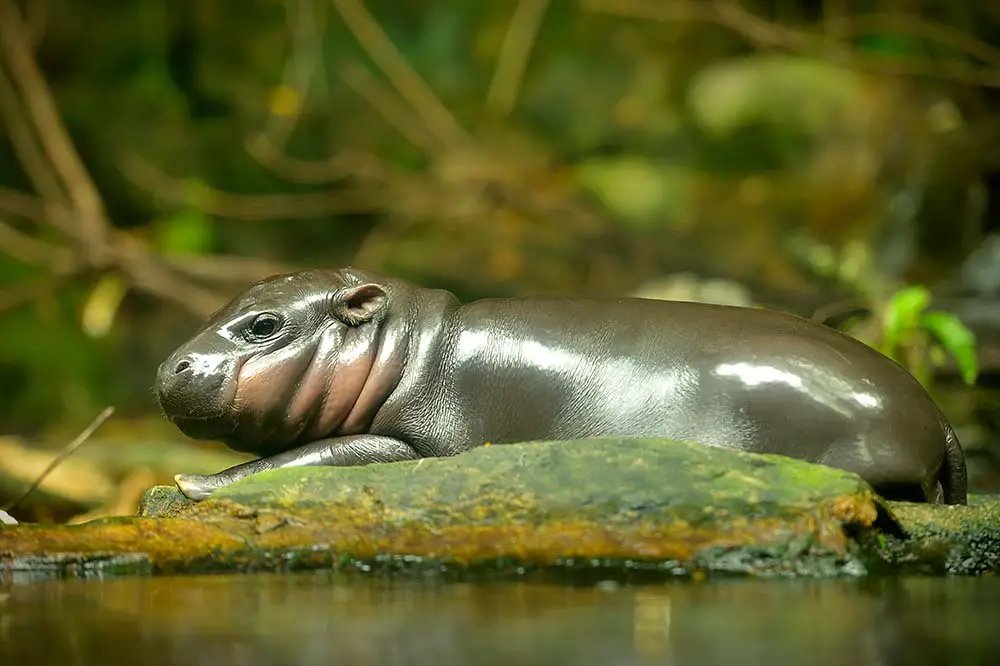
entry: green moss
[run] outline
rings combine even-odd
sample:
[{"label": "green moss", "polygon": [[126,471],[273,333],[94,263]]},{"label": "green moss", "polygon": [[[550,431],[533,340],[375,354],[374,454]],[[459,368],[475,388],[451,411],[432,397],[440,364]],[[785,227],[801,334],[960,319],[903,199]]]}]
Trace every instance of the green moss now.
[{"label": "green moss", "polygon": [[868,486],[857,477],[837,470],[777,456],[761,456],[657,439],[610,439],[573,442],[552,442],[483,447],[457,457],[352,468],[308,468],[275,470],[250,477],[217,492],[212,501],[225,500],[257,507],[328,507],[377,500],[384,506],[434,519],[439,511],[454,519],[487,520],[502,506],[505,518],[516,518],[600,515],[602,519],[625,520],[667,512],[674,518],[696,523],[709,519],[704,507],[723,512],[732,510],[744,516],[776,516],[775,511],[793,515],[822,499],[869,492]]},{"label": "green moss", "polygon": [[175,488],[157,487],[147,493],[137,519],[98,521],[75,527],[24,526],[0,530],[0,553],[22,563],[57,555],[74,561],[121,556],[145,557],[152,572],[248,571],[329,568],[483,578],[557,574],[578,580],[595,576],[618,578],[723,575],[851,577],[873,571],[918,569],[938,573],[973,574],[996,570],[997,499],[974,498],[971,507],[938,507],[881,502],[860,478],[840,471],[776,456],[760,456],[667,441],[614,439],[485,447],[457,457],[353,468],[305,468],[278,470],[250,477],[197,504],[182,497]]},{"label": "green moss", "polygon": [[948,506],[895,502],[885,503],[903,531],[902,535],[878,534],[876,538],[862,541],[870,551],[872,560],[882,565],[883,570],[901,573],[922,574],[957,574],[970,575],[1000,572],[1000,495],[970,495],[968,506]]}]

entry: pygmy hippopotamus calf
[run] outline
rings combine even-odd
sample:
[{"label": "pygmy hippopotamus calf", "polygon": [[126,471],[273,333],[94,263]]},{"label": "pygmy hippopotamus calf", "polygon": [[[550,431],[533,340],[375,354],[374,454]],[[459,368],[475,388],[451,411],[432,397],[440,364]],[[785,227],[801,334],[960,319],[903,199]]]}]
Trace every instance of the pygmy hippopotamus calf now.
[{"label": "pygmy hippopotamus calf", "polygon": [[486,443],[614,437],[661,437],[744,451],[785,455],[857,473],[888,499],[966,504],[966,459],[954,432],[926,390],[894,361],[844,333],[789,314],[749,308],[628,298],[548,298],[488,299],[462,305],[453,294],[356,269],[305,270],[262,280],[231,301],[160,365],[156,389],[164,414],[189,437],[224,441],[230,448],[262,457],[211,475],[178,475],[175,482],[188,498],[204,499],[218,488],[255,473],[274,468],[311,465],[348,466],[455,455]]}]

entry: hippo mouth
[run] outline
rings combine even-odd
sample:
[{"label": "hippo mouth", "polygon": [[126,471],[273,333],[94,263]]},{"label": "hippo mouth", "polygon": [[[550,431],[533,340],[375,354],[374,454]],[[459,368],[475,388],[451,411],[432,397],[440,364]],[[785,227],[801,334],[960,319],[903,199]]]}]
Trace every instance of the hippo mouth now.
[{"label": "hippo mouth", "polygon": [[237,420],[233,415],[220,414],[216,416],[198,416],[174,414],[168,414],[168,419],[183,433],[192,439],[203,440],[222,440],[233,434],[237,427]]},{"label": "hippo mouth", "polygon": [[230,436],[237,428],[237,419],[232,403],[236,392],[235,372],[238,368],[239,361],[219,352],[215,357],[190,355],[179,360],[172,358],[162,364],[158,371],[156,394],[163,413],[182,433],[194,439],[215,440]]}]

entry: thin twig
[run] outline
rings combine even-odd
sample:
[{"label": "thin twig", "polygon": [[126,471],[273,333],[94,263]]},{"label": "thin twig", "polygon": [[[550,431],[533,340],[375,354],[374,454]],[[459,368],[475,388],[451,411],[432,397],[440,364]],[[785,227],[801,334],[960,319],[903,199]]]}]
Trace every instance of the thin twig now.
[{"label": "thin twig", "polygon": [[7,312],[23,305],[53,296],[57,292],[71,280],[85,272],[80,267],[75,270],[67,270],[43,277],[44,278],[24,283],[19,283],[0,291],[0,312]]},{"label": "thin twig", "polygon": [[494,74],[486,99],[486,106],[499,116],[507,116],[512,110],[518,98],[528,60],[542,21],[548,7],[549,0],[520,0],[510,22],[500,49]]},{"label": "thin twig", "polygon": [[65,248],[53,245],[36,239],[20,231],[0,217],[0,247],[14,258],[30,264],[49,267],[57,271],[65,270],[75,263],[73,253]]},{"label": "thin twig", "polygon": [[[300,0],[286,3],[286,16],[292,52],[285,66],[281,86],[293,90],[300,96],[298,112],[288,116],[269,113],[264,128],[245,138],[244,146],[250,156],[263,166],[278,175],[300,183],[329,183],[354,175],[348,164],[333,164],[337,158],[315,162],[293,158],[285,153],[288,141],[300,122],[302,111],[314,85],[326,83],[324,77],[316,72],[324,67],[322,52],[322,30],[325,21],[315,19],[317,11],[329,7],[325,2],[319,3],[315,0]],[[323,10],[322,19],[327,16]]]},{"label": "thin twig", "polygon": [[51,16],[51,6],[49,0],[32,0],[26,4],[25,11],[25,22],[27,26],[32,45],[35,46],[40,42],[44,34]]},{"label": "thin twig", "polygon": [[1000,49],[993,46],[958,28],[908,14],[873,13],[860,15],[829,18],[826,23],[842,39],[873,32],[899,34],[926,39],[979,59],[984,63],[1000,68]]},{"label": "thin twig", "polygon": [[[665,4],[640,0],[583,0],[584,7],[590,11],[602,13],[661,21],[707,22],[727,27],[759,47],[781,48],[800,53],[835,59],[839,65],[878,74],[898,76],[918,76],[984,87],[1000,87],[1000,68],[976,66],[953,60],[938,61],[925,58],[891,59],[866,55],[837,40],[824,35],[791,28],[762,19],[745,10],[738,2],[716,0],[703,2],[682,0]],[[978,45],[977,50],[981,55],[987,53]],[[953,35],[948,38],[954,43]]]},{"label": "thin twig", "polygon": [[427,129],[414,121],[405,111],[390,89],[382,84],[361,66],[355,65],[342,68],[341,75],[344,81],[364,98],[382,117],[389,124],[406,139],[430,155],[436,155],[439,151]]},{"label": "thin twig", "polygon": [[[84,167],[59,116],[49,87],[38,68],[21,14],[12,0],[0,0],[0,65],[7,64],[11,78],[0,68],[0,109],[23,168],[35,186],[39,197],[0,187],[0,211],[50,226],[73,242],[82,253],[78,257],[61,248],[53,252],[33,238],[8,225],[0,230],[3,244],[23,259],[42,264],[46,254],[54,275],[48,279],[5,291],[0,297],[0,309],[13,307],[56,291],[66,281],[89,271],[114,267],[122,272],[130,288],[137,288],[203,316],[212,313],[225,299],[184,276],[199,272],[163,260],[138,238],[110,227],[98,190]],[[249,217],[275,219],[289,200],[266,198],[243,198],[212,192],[221,212],[240,212]],[[347,207],[341,202],[331,207],[331,194],[305,196],[313,208],[294,212],[315,215]],[[176,197],[184,194],[180,184],[166,177],[166,191],[174,184]],[[17,98],[23,100],[26,109],[22,111]],[[291,204],[303,201],[292,197]]]},{"label": "thin twig", "polygon": [[25,24],[13,0],[0,0],[0,42],[14,82],[19,89],[36,127],[39,139],[54,169],[63,181],[69,196],[79,214],[79,219],[83,232],[83,248],[95,265],[103,265],[107,259],[107,224],[103,201],[74,147],[63,122],[58,113],[53,97],[35,60]]},{"label": "thin twig", "polygon": [[326,191],[313,193],[293,194],[244,195],[220,191],[201,185],[196,200],[192,200],[191,192],[182,179],[175,178],[164,173],[143,158],[133,154],[126,154],[121,161],[122,171],[134,184],[161,199],[174,205],[188,206],[219,217],[252,221],[270,221],[282,219],[313,219],[336,214],[369,212],[378,208],[378,194],[361,191],[341,192]]},{"label": "thin twig", "polygon": [[372,154],[352,151],[338,154],[323,160],[310,160],[292,157],[276,146],[268,135],[262,132],[245,140],[245,148],[250,156],[263,166],[280,176],[299,183],[326,184],[355,177],[371,181],[379,181],[383,184],[389,181],[390,169],[379,158]]},{"label": "thin twig", "polygon": [[848,297],[818,307],[809,318],[817,322],[838,327],[837,321],[842,321],[854,316],[866,315],[871,313],[871,308],[869,303],[858,297]]},{"label": "thin twig", "polygon": [[213,290],[203,288],[192,282],[184,279],[160,257],[150,252],[147,246],[140,240],[125,234],[118,234],[116,238],[116,262],[134,287],[150,293],[182,307],[190,312],[202,317],[210,315],[227,300],[221,295]]},{"label": "thin twig", "polygon": [[[223,300],[221,295],[184,279],[179,273],[197,277],[211,278],[210,271],[205,267],[191,268],[186,261],[176,261],[156,255],[140,240],[124,232],[115,230],[112,235],[111,251],[113,262],[120,267],[132,286],[179,305],[200,316],[212,313]],[[58,204],[49,204],[14,190],[0,188],[0,209],[37,222],[47,222],[56,229],[68,234],[66,230],[72,228],[73,212]],[[34,285],[25,292],[17,291],[11,295],[0,297],[0,311],[19,305],[37,291],[48,293],[48,287]],[[67,279],[80,274],[84,266],[71,263],[61,268],[65,273],[45,285],[62,285]],[[211,262],[211,257],[205,257],[206,264]],[[227,265],[224,257],[221,264]]]},{"label": "thin twig", "polygon": [[[321,36],[317,28],[315,0],[297,0],[286,4],[292,53],[286,62],[280,86],[294,91],[300,96],[299,105],[300,111],[304,104],[317,69],[322,66],[322,55]],[[269,113],[263,132],[283,149],[298,123],[300,113],[288,116]]]},{"label": "thin twig", "polygon": [[16,216],[43,223],[47,222],[46,205],[41,199],[26,193],[13,189],[0,186],[0,211]]},{"label": "thin twig", "polygon": [[168,255],[163,258],[172,267],[194,278],[209,281],[239,283],[249,283],[271,275],[289,272],[292,268],[277,262],[249,257],[218,255]]},{"label": "thin twig", "polygon": [[80,235],[79,229],[76,223],[77,215],[66,203],[44,200],[16,190],[0,187],[0,210],[15,216],[27,219],[50,226],[78,244]]},{"label": "thin twig", "polygon": [[113,406],[109,406],[100,413],[83,432],[82,432],[60,452],[47,467],[22,495],[3,508],[4,512],[9,512],[33,492],[53,470],[74,452],[94,434],[116,410]]},{"label": "thin twig", "polygon": [[471,139],[448,110],[418,74],[414,71],[366,8],[357,0],[331,0],[346,24],[364,50],[421,118],[431,132],[447,147],[451,149],[470,143]]},{"label": "thin twig", "polygon": [[21,165],[38,194],[52,201],[64,201],[66,197],[54,175],[41,149],[37,143],[29,120],[20,107],[14,87],[0,65],[0,116],[8,130],[8,135]]}]

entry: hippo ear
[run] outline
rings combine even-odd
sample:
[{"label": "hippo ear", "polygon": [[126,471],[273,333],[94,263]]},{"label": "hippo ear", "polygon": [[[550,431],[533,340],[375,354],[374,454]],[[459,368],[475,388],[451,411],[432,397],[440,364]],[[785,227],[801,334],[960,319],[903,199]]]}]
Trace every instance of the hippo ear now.
[{"label": "hippo ear", "polygon": [[380,285],[372,283],[361,284],[361,285],[346,287],[333,293],[331,300],[331,308],[334,315],[349,326],[356,326],[370,321],[383,312],[386,306],[387,296],[385,289]]}]

